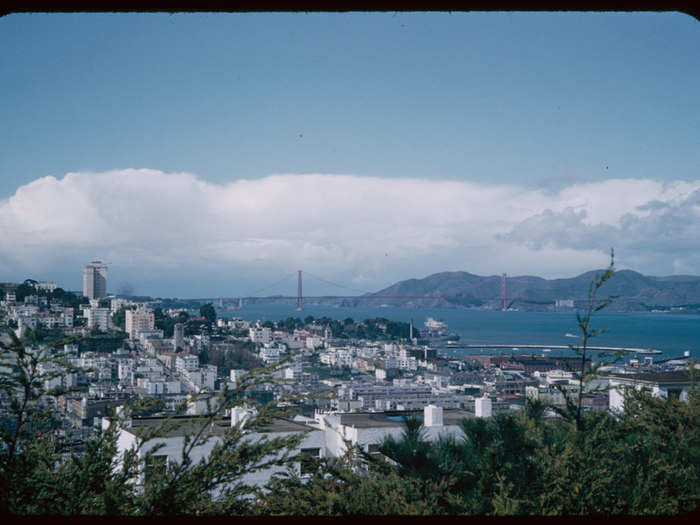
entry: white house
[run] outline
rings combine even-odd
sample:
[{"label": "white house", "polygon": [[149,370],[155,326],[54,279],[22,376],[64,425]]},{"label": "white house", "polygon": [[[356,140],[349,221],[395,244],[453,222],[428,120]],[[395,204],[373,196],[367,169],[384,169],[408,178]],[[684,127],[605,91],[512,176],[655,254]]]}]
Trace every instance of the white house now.
[{"label": "white house", "polygon": [[[277,418],[259,430],[248,432],[244,439],[249,440],[269,439],[299,434],[303,436],[299,445],[293,453],[310,457],[340,457],[346,453],[348,444],[357,446],[370,453],[375,453],[383,439],[388,436],[400,437],[404,430],[403,418],[395,413],[317,413],[313,419],[298,416],[293,420]],[[167,462],[180,463],[185,435],[199,429],[195,424],[197,420],[190,416],[181,416],[170,419],[173,423],[163,437],[153,439],[142,446],[139,455],[143,458],[148,450],[160,443],[164,444],[154,458],[154,463],[163,465]],[[427,440],[436,441],[442,436],[461,436],[461,421],[466,418],[473,418],[474,414],[465,410],[447,409],[428,404],[423,410],[424,435]],[[218,418],[206,431],[206,435],[211,437],[208,442],[195,446],[190,456],[194,464],[207,457],[229,428],[242,422],[252,415],[252,411],[236,406],[231,412],[231,418]],[[136,446],[138,431],[146,431],[164,423],[165,418],[158,417],[132,419],[123,423],[119,430],[117,445],[119,455]],[[287,467],[276,466],[244,475],[241,482],[262,487],[268,482],[273,474],[284,471]],[[301,474],[305,474],[305,465],[298,462],[292,466]],[[103,429],[109,426],[109,420],[103,419]],[[143,483],[145,479],[143,473],[137,481]]]},{"label": "white house", "polygon": [[[302,423],[284,419],[274,419],[261,430],[247,433],[243,439],[247,441],[255,441],[285,437],[296,434],[304,435],[301,441],[293,453],[316,457],[323,457],[325,446],[325,439],[322,431]],[[153,464],[164,465],[168,462],[180,463],[182,459],[183,442],[186,434],[190,434],[198,430],[197,419],[190,416],[180,416],[171,420],[172,424],[163,437],[156,438],[142,445],[138,456],[143,458],[147,452],[160,443],[164,445],[153,457]],[[231,417],[217,419],[206,431],[206,435],[210,438],[207,442],[193,447],[190,456],[194,464],[209,456],[215,445],[221,442],[227,430],[243,421],[250,414],[240,407],[232,409]],[[147,418],[133,418],[120,427],[117,444],[119,457],[127,450],[135,448],[137,441],[137,433],[155,428],[164,423],[165,417],[149,417]],[[286,471],[287,466],[275,466],[246,474],[239,480],[244,483],[257,486],[262,486],[267,483],[273,474]],[[303,474],[304,466],[297,462],[293,466],[298,472]],[[136,482],[143,483],[147,473],[142,473]],[[103,419],[103,428],[107,428],[110,424],[107,419]],[[282,457],[280,452],[277,457]]]},{"label": "white house", "polygon": [[[376,452],[379,445],[385,437],[392,436],[399,439],[404,430],[403,420],[401,416],[381,412],[375,413],[356,413],[332,413],[328,414],[316,413],[317,426],[324,429],[326,453],[328,457],[341,457],[347,449],[346,441],[352,445],[356,445],[369,453]],[[475,417],[473,413],[461,410],[445,410],[434,405],[429,405],[424,408],[423,420],[425,432],[425,438],[430,441],[435,441],[442,436],[452,435],[459,436],[461,431],[460,423],[462,419]]]},{"label": "white house", "polygon": [[689,371],[674,371],[668,372],[645,374],[613,374],[609,376],[609,409],[613,412],[622,412],[624,408],[624,388],[634,388],[638,390],[647,390],[653,397],[674,398],[683,401],[688,401],[688,393],[692,387]]}]

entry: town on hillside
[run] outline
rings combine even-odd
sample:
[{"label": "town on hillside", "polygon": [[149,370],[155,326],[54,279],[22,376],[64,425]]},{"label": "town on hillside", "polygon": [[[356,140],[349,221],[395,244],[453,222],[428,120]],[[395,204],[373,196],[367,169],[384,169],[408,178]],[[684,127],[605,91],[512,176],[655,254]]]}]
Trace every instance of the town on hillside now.
[{"label": "town on hillside", "polygon": [[[349,442],[372,454],[385,436],[399,436],[405,415],[419,416],[430,440],[457,429],[464,418],[489,418],[500,413],[522,410],[527,398],[544,400],[554,406],[565,407],[565,395],[579,396],[581,360],[534,351],[528,354],[474,352],[460,360],[443,354],[440,349],[450,335],[446,325],[431,318],[415,325],[379,318],[362,320],[303,317],[264,322],[222,317],[214,304],[175,306],[163,300],[139,300],[107,294],[107,266],[97,260],[83,266],[83,293],[65,291],[55,283],[27,280],[19,284],[4,283],[0,312],[0,325],[24,340],[27,349],[38,349],[70,337],[72,342],[57,346],[52,352],[64,356],[73,369],[63,374],[54,362],[43,365],[41,372],[53,372],[43,385],[46,391],[61,389],[65,392],[52,398],[56,432],[79,452],[123,405],[138,403],[139,408],[123,428],[119,446],[129,447],[137,429],[151,426],[177,413],[179,424],[165,439],[176,442],[184,437],[187,418],[197,418],[212,409],[205,400],[225,389],[235,390],[253,371],[265,367],[272,371],[269,381],[251,385],[241,394],[251,402],[215,415],[223,424],[211,428],[212,436],[249,416],[262,404],[283,404],[287,415],[276,419],[263,430],[269,434],[304,433],[299,449],[314,458],[342,456]],[[600,376],[581,393],[585,411],[623,411],[622,386],[646,387],[656,396],[686,399],[691,385],[687,356],[657,361],[653,356],[626,358],[602,368]],[[262,485],[279,469],[272,468],[251,474],[248,481]],[[168,460],[178,461],[178,447],[166,447]],[[303,462],[296,465],[303,475]],[[552,410],[547,417],[559,417]],[[206,447],[197,452],[206,456]]]}]

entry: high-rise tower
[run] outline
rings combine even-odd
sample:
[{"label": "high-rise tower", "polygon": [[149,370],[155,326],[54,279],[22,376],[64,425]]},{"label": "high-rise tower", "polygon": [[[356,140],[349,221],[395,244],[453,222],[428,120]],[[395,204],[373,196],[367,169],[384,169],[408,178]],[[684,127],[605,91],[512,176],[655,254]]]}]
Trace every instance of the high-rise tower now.
[{"label": "high-rise tower", "polygon": [[99,261],[94,261],[85,265],[83,269],[83,295],[91,299],[99,299],[106,296],[106,286],[107,266]]}]

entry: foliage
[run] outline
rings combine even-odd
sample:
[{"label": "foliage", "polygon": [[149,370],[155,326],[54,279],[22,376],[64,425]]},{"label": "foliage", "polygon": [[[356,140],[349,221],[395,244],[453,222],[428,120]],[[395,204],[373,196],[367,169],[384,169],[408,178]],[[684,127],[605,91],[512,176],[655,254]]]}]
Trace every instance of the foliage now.
[{"label": "foliage", "polygon": [[231,344],[232,348],[223,348],[218,345],[210,345],[200,356],[200,362],[217,366],[220,375],[227,376],[232,369],[242,369],[249,370],[261,367],[263,363],[252,351],[252,344],[247,341],[245,342],[235,342]]},{"label": "foliage", "polygon": [[87,337],[80,340],[79,345],[79,349],[80,353],[88,352],[111,353],[119,349],[123,346],[124,342],[128,335],[124,332],[113,332],[109,333],[94,333]]},{"label": "foliage", "polygon": [[325,516],[348,515],[433,515],[446,513],[443,503],[444,483],[436,482],[425,482],[419,479],[402,476],[394,470],[378,467],[367,470],[367,462],[357,458],[357,452],[351,452],[344,457],[317,462],[317,468],[307,480],[294,473],[278,477],[269,484],[267,493],[253,510],[256,514],[269,515],[320,515]]},{"label": "foliage", "polygon": [[[0,345],[2,365],[0,388],[3,403],[0,456],[0,512],[16,514],[109,514],[113,515],[214,514],[247,512],[258,489],[240,482],[244,474],[275,465],[286,465],[295,458],[291,452],[302,437],[298,435],[250,441],[246,436],[280,414],[273,406],[259,406],[257,415],[236,426],[228,427],[207,458],[195,464],[190,457],[194,449],[207,443],[211,438],[207,431],[225,409],[241,403],[238,399],[246,389],[271,382],[276,369],[272,366],[247,373],[234,390],[224,389],[220,395],[206,397],[208,415],[189,419],[191,429],[185,435],[180,460],[165,466],[164,471],[154,471],[142,485],[134,482],[143,476],[159,447],[156,441],[177,423],[176,414],[153,428],[135,430],[137,437],[136,447],[117,457],[118,426],[126,424],[126,419],[159,408],[157,402],[140,401],[132,407],[127,406],[120,416],[112,418],[108,427],[100,432],[98,439],[87,442],[84,455],[68,452],[53,431],[50,403],[46,403],[48,394],[57,394],[60,390],[46,392],[44,385],[48,381],[74,370],[63,356],[53,352],[51,347],[28,350],[26,342],[9,333],[10,341]],[[156,446],[146,450],[144,445],[155,441]]]},{"label": "foliage", "polygon": [[112,316],[112,322],[114,326],[122,331],[126,330],[125,326],[126,308],[122,305]]},{"label": "foliage", "polygon": [[174,326],[178,321],[162,312],[164,311],[160,308],[156,308],[154,311],[154,320],[155,328],[158,329],[163,330],[163,337],[167,339],[173,337],[174,330]]},{"label": "foliage", "polygon": [[200,315],[205,318],[208,325],[210,325],[216,322],[216,312],[212,304],[208,303],[200,306]]}]

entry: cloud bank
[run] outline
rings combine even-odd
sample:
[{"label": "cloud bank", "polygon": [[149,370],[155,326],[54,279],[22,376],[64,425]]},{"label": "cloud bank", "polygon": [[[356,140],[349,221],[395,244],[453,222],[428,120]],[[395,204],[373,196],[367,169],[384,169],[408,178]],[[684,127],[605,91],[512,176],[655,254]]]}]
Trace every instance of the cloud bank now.
[{"label": "cloud bank", "polygon": [[[615,247],[618,265],[652,274],[699,273],[700,254],[695,248],[700,235],[700,181],[661,182],[645,179],[613,179],[602,182],[571,185],[556,192],[506,185],[419,179],[387,179],[349,175],[306,174],[273,175],[257,180],[239,180],[223,185],[209,183],[192,174],[130,169],[97,173],[69,173],[61,178],[43,177],[19,188],[9,199],[0,202],[0,274],[4,280],[19,280],[28,276],[75,275],[63,286],[78,289],[82,264],[97,257],[109,262],[111,275],[135,285],[138,292],[167,296],[234,295],[248,293],[299,268],[359,289],[374,290],[403,278],[418,277],[443,270],[463,270],[481,274],[533,274],[551,277],[569,276],[606,265],[610,247]],[[343,293],[328,286],[322,293]]]}]

